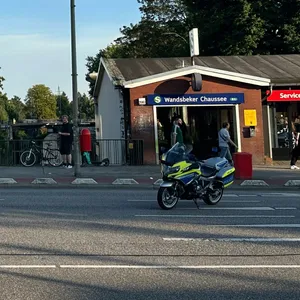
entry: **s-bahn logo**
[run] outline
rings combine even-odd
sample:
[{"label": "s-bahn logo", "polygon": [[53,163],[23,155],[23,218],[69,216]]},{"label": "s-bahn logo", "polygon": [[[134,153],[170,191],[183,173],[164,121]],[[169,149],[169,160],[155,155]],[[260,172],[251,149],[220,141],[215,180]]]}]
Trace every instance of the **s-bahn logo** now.
[{"label": "s-bahn logo", "polygon": [[156,96],[154,99],[154,102],[158,104],[160,103],[162,99],[161,98],[160,96]]}]

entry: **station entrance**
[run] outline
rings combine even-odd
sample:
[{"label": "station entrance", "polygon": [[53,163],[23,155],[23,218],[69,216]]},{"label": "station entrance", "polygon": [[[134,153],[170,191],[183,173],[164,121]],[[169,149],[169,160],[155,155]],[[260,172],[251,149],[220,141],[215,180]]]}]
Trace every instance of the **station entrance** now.
[{"label": "station entrance", "polygon": [[173,122],[176,117],[180,117],[184,123],[181,128],[183,133],[185,143],[191,143],[193,146],[193,153],[199,160],[210,158],[213,154],[213,148],[218,146],[218,132],[222,127],[223,122],[230,122],[230,135],[232,140],[236,143],[236,123],[234,117],[234,106],[188,106],[182,107],[179,106],[175,107],[156,107],[157,111],[157,135],[159,148],[164,147],[169,149],[171,145],[171,133]]}]

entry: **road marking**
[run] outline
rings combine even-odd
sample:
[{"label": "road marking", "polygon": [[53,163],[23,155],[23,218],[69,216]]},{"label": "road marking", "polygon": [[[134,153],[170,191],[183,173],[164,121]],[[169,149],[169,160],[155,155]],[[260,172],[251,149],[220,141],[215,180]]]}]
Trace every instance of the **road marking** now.
[{"label": "road marking", "polygon": [[[260,203],[263,201],[259,200],[245,200],[247,201],[239,200],[241,201],[237,200],[224,200],[220,202],[225,203]],[[131,199],[126,201],[131,202],[157,202],[157,200],[140,200],[136,199],[136,200]],[[181,204],[183,201],[186,202],[187,204],[188,200],[182,200],[181,202],[180,200]],[[191,199],[190,201],[192,201]]]},{"label": "road marking", "polygon": [[261,269],[261,268],[265,269],[269,268],[278,269],[300,268],[300,265],[155,265],[151,266],[147,265],[60,265],[60,268],[79,269]]},{"label": "road marking", "polygon": [[216,227],[247,227],[252,228],[250,227],[261,228],[300,228],[300,224],[252,224],[244,225],[246,224],[242,224],[240,225],[209,225],[207,226]]},{"label": "road marking", "polygon": [[262,197],[270,197],[274,196],[278,197],[276,196],[285,197],[300,197],[300,194],[286,193],[263,193],[259,195]]},{"label": "road marking", "polygon": [[0,265],[0,269],[15,268],[20,268],[24,269],[24,268],[28,269],[41,268],[56,268],[56,266],[54,265]]},{"label": "road marking", "polygon": [[163,217],[170,218],[295,218],[295,216],[285,215],[278,215],[274,216],[270,215],[216,215],[212,216],[198,215],[166,215],[160,214],[162,215],[135,215],[135,217]]},{"label": "road marking", "polygon": [[129,202],[154,202],[157,200],[126,200]]},{"label": "road marking", "polygon": [[223,200],[225,201],[221,201],[221,203],[260,203],[263,201],[257,200],[245,200],[247,201],[241,200]]},{"label": "road marking", "polygon": [[[264,211],[270,211],[270,210],[274,211],[276,209],[269,207],[201,207],[200,210],[247,210]],[[180,208],[178,209],[187,210],[195,210],[195,208]]]},{"label": "road marking", "polygon": [[[269,268],[274,269],[287,269],[291,268],[296,269],[300,268],[300,265],[155,265],[151,266],[147,265],[59,265],[58,268],[71,269],[265,269]],[[54,265],[0,265],[0,269],[15,268],[21,269],[27,268],[25,269],[37,268],[41,269],[46,268],[51,268],[53,269],[58,267]]]},{"label": "road marking", "polygon": [[300,240],[300,238],[211,238],[213,239],[207,238],[163,238],[164,241],[213,241],[232,242],[299,242]]},{"label": "road marking", "polygon": [[275,210],[297,210],[297,208],[293,207],[274,207]]}]

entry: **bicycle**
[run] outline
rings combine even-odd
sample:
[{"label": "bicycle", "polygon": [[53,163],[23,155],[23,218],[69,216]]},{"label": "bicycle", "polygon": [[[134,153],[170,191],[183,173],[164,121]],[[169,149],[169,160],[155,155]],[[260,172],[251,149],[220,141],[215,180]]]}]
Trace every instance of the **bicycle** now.
[{"label": "bicycle", "polygon": [[31,148],[28,150],[23,151],[20,156],[20,161],[22,165],[26,167],[30,167],[34,165],[37,161],[37,155],[40,159],[40,164],[41,162],[42,166],[45,161],[48,161],[51,166],[56,167],[61,166],[63,162],[62,157],[59,150],[50,148],[52,144],[51,142],[46,143],[47,147],[47,148],[42,147],[37,145],[34,141],[31,141]]}]

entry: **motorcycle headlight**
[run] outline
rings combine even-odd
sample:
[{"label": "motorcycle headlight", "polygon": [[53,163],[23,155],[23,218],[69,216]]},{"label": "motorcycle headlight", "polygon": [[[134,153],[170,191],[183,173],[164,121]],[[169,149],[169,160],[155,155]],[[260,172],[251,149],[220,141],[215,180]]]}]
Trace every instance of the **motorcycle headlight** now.
[{"label": "motorcycle headlight", "polygon": [[180,167],[172,167],[168,169],[168,174],[170,174],[177,173],[180,169]]}]

